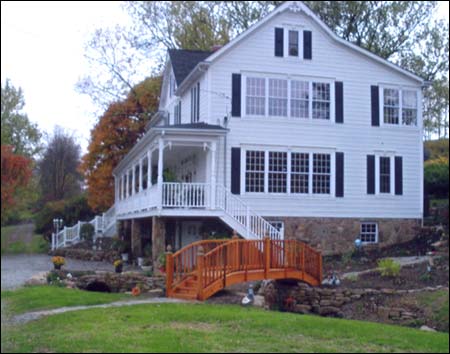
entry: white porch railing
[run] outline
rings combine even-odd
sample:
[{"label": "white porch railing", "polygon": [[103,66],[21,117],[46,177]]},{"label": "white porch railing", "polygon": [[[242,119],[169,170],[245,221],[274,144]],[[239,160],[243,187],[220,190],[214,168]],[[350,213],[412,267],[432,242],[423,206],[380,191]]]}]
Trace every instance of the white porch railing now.
[{"label": "white porch railing", "polygon": [[210,206],[209,193],[210,195],[210,184],[204,183],[163,183],[162,207],[171,208],[205,208]]}]

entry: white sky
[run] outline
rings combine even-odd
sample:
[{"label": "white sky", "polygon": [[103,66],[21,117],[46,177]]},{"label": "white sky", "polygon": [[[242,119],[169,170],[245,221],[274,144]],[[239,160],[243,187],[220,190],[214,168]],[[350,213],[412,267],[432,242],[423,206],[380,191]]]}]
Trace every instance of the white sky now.
[{"label": "white sky", "polygon": [[[6,78],[11,79],[13,86],[23,88],[26,105],[24,109],[31,121],[38,123],[40,129],[50,133],[57,124],[74,133],[85,152],[87,147],[90,131],[96,120],[92,113],[94,109],[88,97],[77,93],[74,88],[77,80],[88,72],[87,63],[83,56],[84,52],[83,47],[90,34],[97,28],[127,23],[129,19],[125,11],[121,9],[121,2],[94,1],[83,2],[23,2],[1,1],[1,75],[2,85]],[[449,1],[441,1],[436,15],[439,18],[449,19]]]}]

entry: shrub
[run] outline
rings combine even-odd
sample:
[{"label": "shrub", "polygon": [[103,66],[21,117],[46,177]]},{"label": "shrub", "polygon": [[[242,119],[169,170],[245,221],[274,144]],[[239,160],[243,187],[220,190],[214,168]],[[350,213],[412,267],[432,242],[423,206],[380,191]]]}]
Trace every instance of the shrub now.
[{"label": "shrub", "polygon": [[396,277],[400,274],[401,266],[400,264],[389,258],[387,258],[378,261],[378,269],[383,277]]},{"label": "shrub", "polygon": [[89,223],[88,223],[81,225],[80,233],[81,239],[87,241],[91,243],[93,240],[95,229],[93,225]]},{"label": "shrub", "polygon": [[444,197],[448,197],[449,193],[449,159],[446,157],[442,157],[431,160],[425,162],[424,176],[425,180],[425,190],[427,194],[435,196]]}]

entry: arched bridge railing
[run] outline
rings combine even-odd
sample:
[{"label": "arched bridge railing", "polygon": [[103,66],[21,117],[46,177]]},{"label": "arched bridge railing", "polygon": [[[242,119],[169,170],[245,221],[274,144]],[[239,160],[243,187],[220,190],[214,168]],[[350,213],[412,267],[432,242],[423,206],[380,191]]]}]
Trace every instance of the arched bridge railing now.
[{"label": "arched bridge railing", "polygon": [[249,240],[235,239],[227,241],[201,241],[188,246],[174,254],[168,253],[166,265],[167,277],[166,282],[167,296],[174,297],[195,298],[199,300],[205,300],[225,287],[236,283],[266,279],[295,279],[306,282],[314,286],[320,285],[322,280],[322,257],[320,253],[302,242],[294,240],[271,240],[267,238],[263,240]]}]

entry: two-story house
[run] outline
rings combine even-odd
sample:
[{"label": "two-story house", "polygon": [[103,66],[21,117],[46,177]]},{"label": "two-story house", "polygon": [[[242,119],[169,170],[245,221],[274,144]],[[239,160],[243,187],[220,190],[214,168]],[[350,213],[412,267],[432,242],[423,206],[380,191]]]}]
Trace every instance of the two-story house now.
[{"label": "two-story house", "polygon": [[226,45],[211,52],[169,50],[165,67],[159,111],[149,124],[145,135],[115,169],[115,211],[120,233],[129,237],[134,254],[140,253],[144,244],[151,243],[154,257],[163,252],[166,243],[177,249],[222,229],[235,230],[242,238],[255,239],[268,235],[273,238],[295,238],[319,247],[326,253],[350,250],[359,236],[363,243],[383,246],[411,239],[422,218],[423,172],[421,78],[337,36],[302,2],[288,1]]}]

